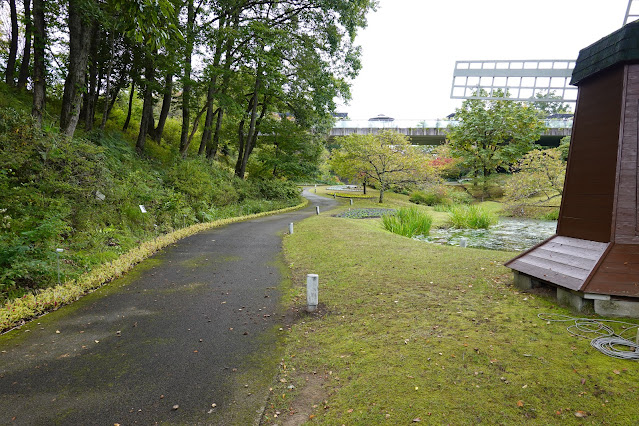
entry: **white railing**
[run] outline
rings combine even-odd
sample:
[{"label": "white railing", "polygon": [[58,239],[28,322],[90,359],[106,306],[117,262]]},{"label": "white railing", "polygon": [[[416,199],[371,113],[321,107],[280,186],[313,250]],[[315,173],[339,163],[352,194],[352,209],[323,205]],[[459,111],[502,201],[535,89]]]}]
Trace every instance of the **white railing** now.
[{"label": "white railing", "polygon": [[[400,120],[388,121],[349,120],[338,120],[333,127],[336,129],[349,128],[353,129],[368,128],[384,129],[425,128],[433,129],[442,128],[447,128],[455,125],[458,121],[450,120],[442,120],[424,119],[408,120],[398,119]],[[546,128],[555,128],[559,129],[568,128],[572,128],[573,120],[571,119],[562,120],[558,119],[549,119],[544,121]]]}]

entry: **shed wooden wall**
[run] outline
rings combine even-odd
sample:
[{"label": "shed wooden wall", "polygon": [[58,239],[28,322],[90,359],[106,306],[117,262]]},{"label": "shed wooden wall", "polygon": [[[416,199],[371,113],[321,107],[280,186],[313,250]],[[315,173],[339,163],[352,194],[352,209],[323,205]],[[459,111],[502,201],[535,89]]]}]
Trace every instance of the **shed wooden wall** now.
[{"label": "shed wooden wall", "polygon": [[620,65],[598,74],[595,78],[587,79],[580,84],[572,140],[579,142],[571,144],[562,204],[557,231],[557,235],[600,242],[610,242],[612,235],[613,211],[616,181],[618,146],[621,120],[624,83],[624,67]]},{"label": "shed wooden wall", "polygon": [[626,84],[622,128],[623,132],[621,140],[620,161],[618,175],[616,204],[615,209],[614,242],[624,244],[639,244],[639,239],[638,235],[639,227],[637,207],[637,198],[639,173],[638,166],[638,125],[639,103],[639,65],[628,65],[626,73]]}]

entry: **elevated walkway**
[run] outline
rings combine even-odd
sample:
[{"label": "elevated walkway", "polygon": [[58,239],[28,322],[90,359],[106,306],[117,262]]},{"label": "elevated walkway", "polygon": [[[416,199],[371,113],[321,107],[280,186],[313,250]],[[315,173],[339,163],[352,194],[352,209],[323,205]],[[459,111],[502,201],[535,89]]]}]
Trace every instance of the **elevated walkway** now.
[{"label": "elevated walkway", "polygon": [[[405,120],[383,121],[355,120],[340,120],[335,124],[330,133],[331,138],[356,134],[364,135],[369,134],[376,134],[383,130],[394,130],[410,137],[412,143],[416,145],[435,145],[444,143],[447,130],[449,126],[454,125],[458,122],[451,120]],[[545,124],[546,128],[539,142],[541,145],[557,145],[560,139],[571,134],[572,124],[572,119],[567,120],[545,120]]]}]

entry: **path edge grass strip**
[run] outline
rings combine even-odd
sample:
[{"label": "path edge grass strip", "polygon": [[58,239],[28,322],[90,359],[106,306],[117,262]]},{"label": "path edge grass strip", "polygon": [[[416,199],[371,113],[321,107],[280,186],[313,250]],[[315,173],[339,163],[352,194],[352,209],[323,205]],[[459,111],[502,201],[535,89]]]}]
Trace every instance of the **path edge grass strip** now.
[{"label": "path edge grass strip", "polygon": [[0,333],[7,331],[27,321],[57,309],[62,306],[70,303],[114,280],[123,276],[136,265],[165,247],[182,239],[206,230],[234,223],[272,215],[285,213],[301,209],[307,206],[309,201],[305,198],[302,203],[291,207],[272,211],[216,220],[211,222],[195,224],[158,237],[145,242],[123,254],[113,261],[101,265],[75,279],[56,286],[39,291],[35,294],[31,293],[5,303],[0,309]]}]

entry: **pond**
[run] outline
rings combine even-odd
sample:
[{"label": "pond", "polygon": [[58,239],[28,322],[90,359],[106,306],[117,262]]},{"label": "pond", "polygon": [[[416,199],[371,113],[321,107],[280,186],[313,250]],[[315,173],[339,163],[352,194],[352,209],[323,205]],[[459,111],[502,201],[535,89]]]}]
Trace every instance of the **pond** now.
[{"label": "pond", "polygon": [[434,243],[459,246],[462,239],[466,240],[467,247],[471,247],[510,251],[522,251],[530,248],[555,234],[558,221],[546,221],[529,219],[509,218],[500,218],[499,223],[487,229],[476,230],[451,228],[443,229],[431,229],[430,236],[421,239]]}]

